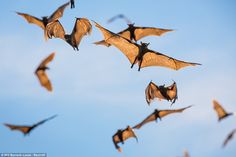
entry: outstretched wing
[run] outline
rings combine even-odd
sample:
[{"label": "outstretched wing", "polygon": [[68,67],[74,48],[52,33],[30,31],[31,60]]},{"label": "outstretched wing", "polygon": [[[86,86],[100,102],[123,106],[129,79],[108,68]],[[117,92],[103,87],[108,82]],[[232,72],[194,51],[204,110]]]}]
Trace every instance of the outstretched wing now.
[{"label": "outstretched wing", "polygon": [[65,9],[70,3],[71,2],[68,2],[66,3],[61,6],[49,17],[48,22],[49,23],[50,23],[57,20],[62,17]]},{"label": "outstretched wing", "polygon": [[41,125],[46,122],[50,120],[55,118],[56,117],[58,116],[56,115],[54,115],[50,117],[39,122],[33,125],[33,129],[34,128],[38,126]]},{"label": "outstretched wing", "polygon": [[223,146],[224,148],[227,144],[233,137],[236,132],[236,129],[235,129],[229,133],[225,140],[223,144]]},{"label": "outstretched wing", "polygon": [[220,103],[215,100],[213,100],[213,103],[214,109],[216,112],[219,120],[220,120],[232,114],[233,113],[227,113],[224,109],[220,104],[218,104]]},{"label": "outstretched wing", "polygon": [[128,126],[122,133],[122,140],[124,141],[132,137],[134,137],[138,143],[138,139],[134,132],[130,126]]},{"label": "outstretched wing", "polygon": [[37,18],[37,17],[32,16],[28,14],[17,12],[16,11],[17,14],[23,17],[27,20],[28,23],[35,24],[42,28],[44,31],[45,27],[42,20]]},{"label": "outstretched wing", "polygon": [[21,126],[8,124],[4,124],[4,125],[12,130],[17,130],[21,132],[25,135],[28,134],[31,129],[31,127],[29,126]]},{"label": "outstretched wing", "polygon": [[60,38],[64,40],[65,32],[63,27],[59,21],[57,19],[57,21],[50,23],[46,26],[46,34],[47,38],[53,38],[51,37]]},{"label": "outstretched wing", "polygon": [[176,70],[178,70],[187,66],[191,66],[202,65],[198,63],[185,62],[185,61],[178,60],[168,56],[155,51],[149,50],[145,55],[144,53],[143,60],[141,65],[141,69],[142,68],[150,66],[160,66]]},{"label": "outstretched wing", "polygon": [[189,106],[184,108],[173,110],[160,110],[159,113],[159,117],[162,118],[170,114],[174,113],[178,113],[182,112],[186,109],[191,107],[193,106]]},{"label": "outstretched wing", "polygon": [[116,47],[125,54],[125,55],[129,60],[131,64],[133,63],[135,59],[138,54],[139,50],[139,46],[137,44],[133,43],[127,39],[124,38],[104,28],[95,22],[95,26],[100,29],[101,33],[102,32],[106,42],[110,44],[115,46]]},{"label": "outstretched wing", "polygon": [[89,35],[90,34],[92,30],[92,26],[88,19],[84,18],[77,18],[75,24],[75,25],[71,34],[71,37],[73,41],[77,46],[79,45],[81,40],[85,35]]},{"label": "outstretched wing", "polygon": [[155,114],[158,114],[154,111],[153,113],[146,118],[140,123],[133,127],[133,128],[138,129],[139,129],[144,125],[147,123],[154,121],[159,117]]},{"label": "outstretched wing", "polygon": [[47,89],[48,91],[52,91],[52,86],[50,80],[48,78],[46,72],[45,74],[46,65],[53,60],[55,53],[51,53],[53,54],[50,54],[47,58],[42,61],[42,62],[36,70],[35,73],[39,80],[41,85]]},{"label": "outstretched wing", "polygon": [[148,27],[135,27],[135,31],[134,32],[136,41],[139,40],[144,37],[149,36],[160,36],[165,33],[172,31],[174,30],[170,29],[164,29],[160,28]]},{"label": "outstretched wing", "polygon": [[152,82],[150,82],[145,91],[146,99],[146,100],[149,106],[151,102],[151,101],[156,98],[162,99],[166,99],[165,98],[161,93],[160,90],[157,85],[156,85]]},{"label": "outstretched wing", "polygon": [[96,42],[94,42],[94,44],[99,45],[103,45],[107,47],[110,47],[111,45],[103,40]]}]

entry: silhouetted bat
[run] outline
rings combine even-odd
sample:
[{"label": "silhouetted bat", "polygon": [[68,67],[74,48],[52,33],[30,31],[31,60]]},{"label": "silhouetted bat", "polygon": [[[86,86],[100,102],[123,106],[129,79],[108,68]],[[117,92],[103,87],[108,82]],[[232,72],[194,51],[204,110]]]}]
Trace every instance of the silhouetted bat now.
[{"label": "silhouetted bat", "polygon": [[74,0],[70,0],[71,5],[71,9],[74,8],[75,8],[75,4]]},{"label": "silhouetted bat", "polygon": [[54,115],[54,116],[48,118],[37,123],[32,125],[33,126],[21,126],[17,125],[5,124],[4,125],[12,130],[16,130],[21,132],[25,135],[29,135],[31,131],[40,125],[46,122],[47,121],[48,121],[56,117],[58,115]]},{"label": "silhouetted bat", "polygon": [[151,101],[156,98],[161,99],[159,100],[164,99],[165,99],[172,102],[171,105],[174,103],[175,103],[176,99],[178,98],[177,93],[177,86],[175,82],[171,85],[167,87],[164,86],[166,85],[158,86],[151,81],[147,87],[145,91],[146,99],[146,100],[149,106],[151,102]]},{"label": "silhouetted bat", "polygon": [[213,103],[214,109],[216,112],[218,117],[218,121],[220,121],[225,118],[231,115],[233,115],[233,113],[229,113],[225,111],[223,107],[215,100],[213,100]]},{"label": "silhouetted bat", "polygon": [[231,131],[226,138],[224,142],[222,147],[225,147],[230,140],[232,140],[232,137],[233,139],[235,132],[236,134],[236,129],[235,129]]},{"label": "silhouetted bat", "polygon": [[106,22],[109,23],[110,23],[119,18],[122,19],[124,19],[125,20],[127,24],[131,24],[131,22],[126,16],[122,14],[119,14],[111,18]]},{"label": "silhouetted bat", "polygon": [[[170,29],[166,29],[151,27],[137,27],[133,25],[135,24],[128,24],[128,28],[118,33],[117,34],[129,40],[135,41],[136,42],[141,39],[147,36],[161,36],[161,35],[174,30]],[[100,45],[104,45],[108,47],[112,44],[107,43],[107,42],[103,40],[101,41],[96,42],[93,44]]]},{"label": "silhouetted bat", "polygon": [[147,48],[149,44],[141,42],[141,45],[134,43],[133,42],[114,33],[104,28],[95,22],[95,26],[100,29],[101,33],[102,32],[106,42],[116,47],[126,55],[132,65],[131,64],[131,68],[137,63],[139,66],[139,72],[141,68],[142,68],[150,66],[160,66],[176,70],[178,70],[187,66],[191,66],[200,65],[199,63],[195,63],[187,62],[175,59],[166,55],[154,51]]},{"label": "silhouetted bat", "polygon": [[116,149],[120,152],[122,151],[119,145],[117,144],[121,142],[123,144],[125,143],[123,142],[129,138],[133,137],[137,139],[136,140],[138,143],[138,138],[136,136],[134,132],[130,126],[127,127],[127,128],[123,130],[119,129],[113,136],[113,138],[112,136],[113,142],[114,144]]},{"label": "silhouetted bat", "polygon": [[190,106],[184,108],[173,110],[161,110],[155,109],[153,113],[146,118],[140,123],[133,127],[133,128],[138,129],[140,128],[147,123],[151,122],[152,121],[156,121],[156,123],[159,117],[160,120],[164,117],[170,114],[174,113],[178,113],[182,112],[186,109],[192,107]]},{"label": "silhouetted bat", "polygon": [[76,18],[75,24],[73,30],[71,34],[65,34],[64,28],[62,26],[59,21],[56,22],[51,25],[49,25],[50,29],[48,36],[50,37],[54,36],[54,37],[63,39],[64,40],[73,47],[74,50],[79,50],[78,47],[82,38],[86,35],[90,34],[92,30],[92,26],[88,19],[84,18]]},{"label": "silhouetted bat", "polygon": [[48,29],[46,28],[48,24],[52,23],[56,21],[63,16],[64,9],[71,3],[68,3],[70,2],[66,3],[59,7],[50,17],[44,16],[40,19],[36,17],[32,16],[28,14],[17,12],[16,13],[21,16],[25,18],[29,23],[32,23],[37,25],[43,29],[44,31],[44,36],[47,41],[48,38],[47,33]]},{"label": "silhouetted bat", "polygon": [[53,54],[50,54],[47,58],[43,60],[36,70],[35,73],[37,76],[39,80],[41,85],[47,89],[48,91],[52,91],[52,86],[50,81],[47,76],[45,72],[45,70],[50,69],[47,66],[47,64],[53,60],[55,53],[51,53]]}]

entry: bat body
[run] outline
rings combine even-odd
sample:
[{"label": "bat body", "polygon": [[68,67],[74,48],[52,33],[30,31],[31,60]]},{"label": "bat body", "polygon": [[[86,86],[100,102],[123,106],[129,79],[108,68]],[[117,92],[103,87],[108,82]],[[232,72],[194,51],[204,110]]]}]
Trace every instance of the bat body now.
[{"label": "bat body", "polygon": [[88,19],[84,18],[76,18],[76,20],[75,25],[71,34],[70,35],[66,34],[65,33],[65,38],[66,42],[72,46],[74,50],[79,50],[78,47],[82,38],[86,35],[89,35],[90,34],[92,30],[92,26]]},{"label": "bat body", "polygon": [[119,145],[117,144],[120,143],[124,144],[124,141],[132,137],[136,138],[136,141],[138,141],[138,139],[134,132],[130,126],[127,127],[127,128],[123,130],[119,129],[113,136],[112,139],[116,149],[120,152],[121,152],[121,149]]},{"label": "bat body", "polygon": [[106,29],[96,23],[95,26],[100,29],[101,33],[102,32],[106,42],[116,47],[122,52],[125,54],[125,55],[129,60],[131,64],[131,68],[135,65],[133,64],[138,64],[139,68],[139,72],[141,68],[152,66],[160,66],[168,68],[175,70],[178,70],[187,66],[193,66],[200,65],[199,63],[195,63],[187,62],[175,59],[166,55],[148,49],[148,47],[149,43],[142,43],[141,41],[141,45],[134,43],[131,41],[125,38]]},{"label": "bat body", "polygon": [[50,69],[47,66],[48,63],[52,61],[55,55],[55,53],[51,53],[53,54],[50,54],[47,58],[43,60],[35,71],[35,73],[39,80],[41,85],[47,89],[48,91],[52,91],[52,86],[50,80],[48,78],[46,72],[45,74],[45,70]]},{"label": "bat body", "polygon": [[114,21],[119,18],[124,20],[127,24],[131,24],[131,21],[123,14],[119,14],[109,19],[107,22],[110,23]]},{"label": "bat body", "polygon": [[4,125],[12,130],[16,130],[21,132],[25,135],[29,135],[31,131],[40,125],[41,125],[46,122],[56,117],[58,115],[53,115],[55,116],[50,117],[39,122],[30,126],[24,126],[16,125],[8,124],[4,124]]},{"label": "bat body", "polygon": [[74,0],[70,0],[71,8],[71,9],[75,8],[75,4]]},{"label": "bat body", "polygon": [[178,113],[182,112],[186,109],[192,107],[190,106],[187,107],[174,110],[159,110],[155,109],[153,113],[151,114],[140,123],[133,127],[133,128],[138,129],[139,129],[144,125],[147,123],[154,121],[158,122],[157,121],[159,117],[160,120],[164,117],[170,114],[174,113]]},{"label": "bat body", "polygon": [[[118,33],[117,34],[129,40],[131,40],[136,42],[141,39],[147,36],[160,36],[168,32],[173,31],[172,29],[166,29],[151,27],[142,27],[134,26],[134,24],[128,24],[128,28]],[[112,44],[107,43],[107,42],[103,40],[101,41],[95,42],[95,44],[100,45],[104,45],[108,47]]]},{"label": "bat body", "polygon": [[149,106],[151,102],[151,101],[155,99],[156,98],[161,99],[159,100],[164,99],[165,99],[172,102],[171,106],[176,101],[178,97],[177,94],[177,86],[175,82],[171,85],[166,87],[164,86],[166,85],[158,86],[151,81],[147,87],[145,91],[146,99],[146,100]]},{"label": "bat body", "polygon": [[44,36],[46,40],[50,37],[47,36],[48,33],[46,32],[49,31],[48,28],[46,28],[48,24],[50,24],[54,22],[58,21],[58,19],[62,17],[65,9],[69,4],[69,3],[70,2],[66,3],[61,6],[54,12],[53,13],[51,16],[47,17],[48,16],[43,16],[42,19],[37,18],[37,17],[32,16],[28,14],[17,12],[16,13],[21,16],[25,18],[27,21],[27,22],[37,25],[43,29],[44,31]]},{"label": "bat body", "polygon": [[223,147],[225,147],[229,141],[233,139],[235,132],[236,134],[236,129],[235,129],[231,131],[226,138],[223,144]]},{"label": "bat body", "polygon": [[224,119],[229,116],[233,115],[233,113],[229,113],[225,111],[223,107],[215,100],[213,100],[213,105],[214,109],[216,112],[218,117],[218,121],[222,121],[220,120]]}]

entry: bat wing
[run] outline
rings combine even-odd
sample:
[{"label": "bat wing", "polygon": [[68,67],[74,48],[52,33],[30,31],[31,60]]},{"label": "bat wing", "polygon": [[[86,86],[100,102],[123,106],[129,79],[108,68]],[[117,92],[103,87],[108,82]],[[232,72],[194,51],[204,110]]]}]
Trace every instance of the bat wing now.
[{"label": "bat wing", "polygon": [[176,99],[178,98],[177,93],[177,86],[175,81],[171,86],[167,87],[167,92],[168,100],[171,100],[173,105],[174,102],[175,104]]},{"label": "bat wing", "polygon": [[46,122],[56,117],[57,117],[57,115],[53,115],[55,116],[52,116],[37,123],[33,125],[33,129],[34,128],[38,126],[41,125]]},{"label": "bat wing", "polygon": [[47,64],[53,60],[55,55],[54,51],[53,53],[52,53],[46,58],[41,62],[38,68],[39,70],[39,68],[43,68],[47,66]]},{"label": "bat wing", "polygon": [[42,20],[37,18],[37,17],[32,16],[28,14],[17,12],[16,11],[17,14],[23,17],[27,20],[28,23],[35,24],[42,28],[44,31],[45,27]]},{"label": "bat wing", "polygon": [[170,114],[175,113],[180,113],[184,111],[186,109],[191,107],[193,106],[189,106],[184,108],[173,110],[163,110],[159,111],[159,117],[162,118]]},{"label": "bat wing", "polygon": [[218,104],[220,103],[215,100],[213,100],[213,103],[214,109],[216,112],[218,116],[219,121],[223,119],[224,118],[225,118],[233,113],[227,113],[224,109],[220,104]]},{"label": "bat wing", "polygon": [[149,105],[153,99],[154,101],[154,98],[164,99],[164,97],[161,93],[160,90],[157,85],[152,82],[150,82],[145,91],[146,99],[146,100]]},{"label": "bat wing", "polygon": [[63,27],[59,21],[57,19],[57,21],[50,23],[46,26],[46,30],[45,30],[47,34],[47,37],[50,38],[54,37],[56,38],[60,38],[64,40],[65,32]]},{"label": "bat wing", "polygon": [[92,30],[92,26],[88,19],[84,18],[77,18],[75,24],[75,25],[72,32],[71,37],[72,35],[72,39],[77,46],[79,45],[81,40],[83,37],[84,36],[90,34]]},{"label": "bat wing", "polygon": [[28,126],[21,126],[8,124],[4,124],[4,125],[12,130],[17,130],[21,132],[25,135],[29,133],[31,131],[32,127]]},{"label": "bat wing", "polygon": [[135,27],[135,31],[134,32],[136,41],[139,40],[144,37],[149,36],[160,36],[165,33],[172,31],[174,30],[170,29],[164,29],[160,28],[148,27]]},{"label": "bat wing", "polygon": [[141,68],[147,67],[150,66],[160,66],[176,70],[178,70],[187,66],[191,66],[202,65],[198,63],[185,62],[185,61],[178,60],[168,56],[155,51],[149,50],[148,52],[144,54],[143,59],[141,66]]},{"label": "bat wing", "polygon": [[138,141],[138,139],[134,132],[130,126],[128,126],[122,133],[122,140],[124,141],[132,137],[133,137],[137,140],[135,141]]},{"label": "bat wing", "polygon": [[155,113],[156,112],[153,113],[146,118],[140,123],[133,127],[133,128],[138,129],[139,129],[144,125],[147,123],[154,121],[158,118]]},{"label": "bat wing", "polygon": [[114,134],[116,135],[113,135],[112,139],[115,147],[120,153],[122,151],[119,145],[118,144],[120,141],[118,134]]},{"label": "bat wing", "polygon": [[126,16],[122,14],[119,14],[111,18],[106,22],[109,23],[110,23],[119,18],[124,19],[125,20],[127,24],[131,23],[131,22]]},{"label": "bat wing", "polygon": [[233,137],[236,132],[236,129],[235,129],[229,133],[225,140],[223,144],[223,147],[225,147],[230,140],[232,140]]},{"label": "bat wing", "polygon": [[52,91],[52,87],[51,83],[46,74],[44,70],[38,70],[37,72],[36,70],[36,75],[38,78],[40,82],[41,86],[45,87],[48,91]]},{"label": "bat wing", "polygon": [[109,46],[111,45],[103,40],[100,40],[102,41],[94,42],[94,44],[99,45],[103,45],[107,47],[111,47]]},{"label": "bat wing", "polygon": [[137,44],[133,43],[127,39],[124,38],[104,28],[98,24],[96,22],[95,26],[100,29],[101,33],[102,32],[106,42],[110,44],[115,46],[116,47],[125,54],[125,55],[129,60],[131,64],[133,63],[135,59],[138,54],[139,50],[139,48]]},{"label": "bat wing", "polygon": [[71,2],[68,2],[64,4],[57,9],[49,18],[48,23],[50,23],[57,20],[62,17],[65,9],[70,3]]}]

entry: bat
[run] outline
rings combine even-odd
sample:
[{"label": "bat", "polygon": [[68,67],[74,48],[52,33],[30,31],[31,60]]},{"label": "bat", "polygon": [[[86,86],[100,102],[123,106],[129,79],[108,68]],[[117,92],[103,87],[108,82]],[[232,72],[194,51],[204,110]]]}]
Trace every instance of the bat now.
[{"label": "bat", "polygon": [[80,43],[82,38],[86,35],[90,35],[92,31],[92,26],[88,19],[84,18],[76,18],[76,21],[72,32],[69,36],[69,34],[65,34],[64,39],[65,37],[65,41],[73,47],[73,49],[78,51],[79,50],[78,47]]},{"label": "bat", "polygon": [[75,8],[75,4],[74,0],[70,0],[71,5],[71,9]]},{"label": "bat", "polygon": [[229,113],[225,111],[223,107],[215,100],[213,100],[213,105],[214,109],[216,112],[218,117],[218,121],[220,121],[225,118],[229,116],[233,115],[233,113]]},{"label": "bat", "polygon": [[46,75],[45,70],[50,69],[47,66],[47,64],[53,60],[55,53],[51,53],[53,54],[50,54],[47,58],[43,60],[35,71],[35,73],[38,78],[40,82],[41,86],[45,87],[48,91],[52,91],[52,86],[50,80],[48,78],[47,73]]},{"label": "bat", "polygon": [[56,21],[62,17],[65,9],[70,3],[68,3],[70,2],[66,3],[61,6],[54,12],[53,13],[52,15],[48,17],[49,16],[43,16],[42,19],[40,19],[36,17],[32,16],[28,14],[17,12],[16,13],[24,18],[25,18],[28,23],[34,24],[40,27],[44,30],[44,36],[46,41],[48,39],[46,26],[51,23],[55,22]]},{"label": "bat", "polygon": [[186,109],[191,107],[193,106],[188,106],[188,107],[172,110],[161,110],[155,109],[153,113],[151,114],[140,123],[133,127],[135,129],[139,129],[144,125],[147,123],[151,122],[152,121],[156,121],[156,123],[159,117],[160,120],[164,117],[170,114],[175,113],[180,113],[184,111]]},{"label": "bat", "polygon": [[131,21],[123,14],[119,14],[111,18],[106,22],[109,23],[110,23],[114,21],[119,18],[124,20],[127,24],[131,24]]},{"label": "bat", "polygon": [[146,102],[147,102],[149,106],[151,102],[151,101],[155,99],[156,98],[160,99],[158,100],[165,99],[172,102],[171,105],[176,101],[178,97],[177,94],[177,86],[175,81],[172,85],[171,85],[167,87],[164,86],[166,85],[158,86],[151,81],[147,87],[145,91],[146,98]]},{"label": "bat", "polygon": [[129,60],[131,64],[131,68],[133,68],[134,64],[138,64],[139,66],[138,70],[139,72],[141,68],[152,66],[160,66],[168,68],[175,70],[178,70],[187,66],[191,66],[202,65],[198,63],[185,62],[185,61],[178,60],[168,56],[152,50],[149,50],[148,47],[149,43],[142,43],[141,41],[141,45],[134,43],[131,41],[127,39],[104,28],[97,23],[95,21],[95,26],[101,31],[104,37],[106,42],[117,47],[120,51],[124,53],[124,54]]},{"label": "bat", "polygon": [[117,144],[120,143],[124,144],[124,140],[125,141],[130,138],[133,137],[135,138],[138,143],[138,139],[133,130],[130,126],[127,126],[127,128],[123,130],[119,129],[112,137],[112,139],[116,149],[120,152],[122,151],[119,145]]},{"label": "bat", "polygon": [[55,116],[50,117],[39,122],[30,126],[26,126],[22,125],[24,126],[17,125],[7,124],[5,123],[4,125],[12,130],[16,130],[21,132],[25,135],[23,136],[29,135],[31,131],[40,125],[41,125],[46,122],[56,117],[58,115],[53,115]]},{"label": "bat", "polygon": [[223,147],[225,147],[230,140],[232,140],[232,137],[233,139],[235,132],[236,134],[236,129],[235,129],[231,131],[226,138],[222,146]]},{"label": "bat", "polygon": [[[135,41],[136,42],[141,39],[147,36],[160,36],[168,32],[175,31],[171,29],[156,28],[154,27],[142,27],[134,26],[134,24],[128,24],[128,28],[118,33],[117,34],[129,40]],[[103,45],[108,47],[112,44],[107,43],[107,42],[103,40],[101,41],[96,42],[93,44],[99,45]]]}]

